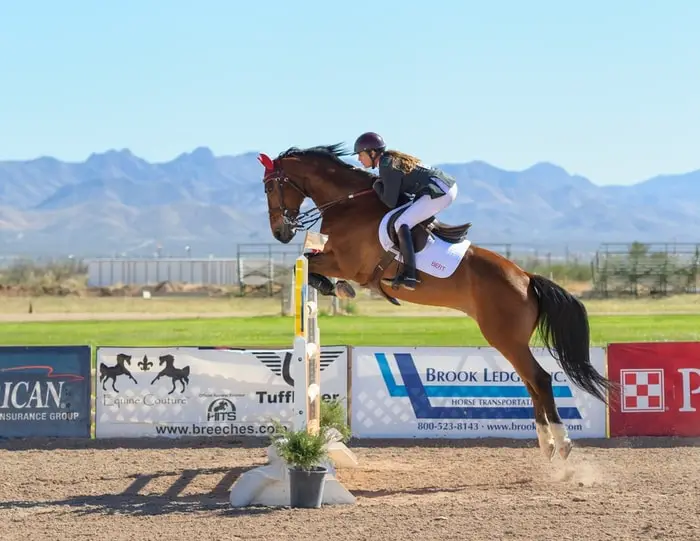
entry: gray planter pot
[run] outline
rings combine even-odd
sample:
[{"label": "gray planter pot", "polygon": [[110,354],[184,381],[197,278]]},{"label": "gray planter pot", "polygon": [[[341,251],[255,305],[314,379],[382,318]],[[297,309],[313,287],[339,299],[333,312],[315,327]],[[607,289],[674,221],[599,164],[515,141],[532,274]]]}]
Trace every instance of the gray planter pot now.
[{"label": "gray planter pot", "polygon": [[290,504],[292,508],[320,508],[322,503],[326,476],[328,471],[326,467],[317,466],[309,470],[304,470],[293,468],[289,468],[290,491]]}]

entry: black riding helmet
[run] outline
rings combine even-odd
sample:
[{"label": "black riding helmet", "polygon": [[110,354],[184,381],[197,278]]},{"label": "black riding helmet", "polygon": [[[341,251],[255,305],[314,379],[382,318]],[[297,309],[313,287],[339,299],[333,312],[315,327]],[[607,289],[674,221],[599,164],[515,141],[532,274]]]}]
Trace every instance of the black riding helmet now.
[{"label": "black riding helmet", "polygon": [[381,136],[374,132],[367,132],[360,135],[356,140],[354,144],[354,154],[358,154],[363,151],[370,151],[375,150],[380,151],[384,151],[386,147],[386,144]]}]

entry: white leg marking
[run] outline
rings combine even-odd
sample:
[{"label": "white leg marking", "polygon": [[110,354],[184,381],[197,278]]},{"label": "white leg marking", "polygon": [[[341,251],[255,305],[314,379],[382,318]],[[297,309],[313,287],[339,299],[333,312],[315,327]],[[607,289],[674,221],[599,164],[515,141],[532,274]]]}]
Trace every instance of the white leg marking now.
[{"label": "white leg marking", "polygon": [[566,460],[568,457],[573,447],[573,443],[569,437],[566,427],[562,424],[551,423],[550,428],[559,449],[559,453],[562,459]]},{"label": "white leg marking", "polygon": [[542,425],[536,422],[536,430],[539,444],[541,451],[545,457],[551,461],[553,459],[556,449],[555,441],[550,430],[549,425]]}]

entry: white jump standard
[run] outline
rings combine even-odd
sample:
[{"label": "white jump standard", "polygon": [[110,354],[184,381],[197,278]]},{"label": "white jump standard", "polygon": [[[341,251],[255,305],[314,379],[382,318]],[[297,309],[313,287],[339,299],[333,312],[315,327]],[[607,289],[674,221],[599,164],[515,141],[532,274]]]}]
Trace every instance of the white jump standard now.
[{"label": "white jump standard", "polygon": [[[320,386],[320,335],[318,323],[317,290],[308,287],[308,259],[303,255],[296,259],[294,277],[294,303],[295,333],[292,364],[290,370],[294,383],[294,396],[291,420],[294,430],[307,430],[313,433],[320,429],[320,408],[322,397]],[[253,469],[241,475],[232,486],[230,492],[230,502],[233,507],[245,507],[251,505],[276,506],[290,506],[290,497],[288,465],[277,455],[273,445],[267,448],[268,464]],[[335,477],[335,465],[342,467],[357,467],[357,460],[352,452],[340,441],[333,441],[328,444],[327,449],[330,460],[322,464],[328,469],[324,487],[322,504],[355,504],[355,498]]]}]

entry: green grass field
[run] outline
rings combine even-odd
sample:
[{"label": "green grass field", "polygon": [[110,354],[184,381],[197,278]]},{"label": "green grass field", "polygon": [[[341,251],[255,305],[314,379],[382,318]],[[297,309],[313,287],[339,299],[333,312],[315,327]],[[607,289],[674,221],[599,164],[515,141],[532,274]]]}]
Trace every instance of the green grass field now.
[{"label": "green grass field", "polygon": [[[294,320],[289,317],[270,317],[264,316],[214,319],[186,319],[131,321],[76,321],[0,323],[0,345],[47,345],[84,344],[94,346],[205,346],[258,347],[291,347]],[[402,317],[398,318],[355,316],[322,317],[320,323],[322,344],[363,346],[458,346],[487,345],[474,321],[465,317]],[[604,345],[610,342],[649,341],[700,341],[700,315],[660,315],[590,316],[592,345]],[[540,343],[533,340],[533,346]]]},{"label": "green grass field", "polygon": [[[12,316],[27,317],[30,304],[35,317],[49,314],[78,316],[82,314],[93,314],[106,316],[120,314],[148,314],[187,315],[192,318],[201,315],[216,315],[223,317],[280,316],[281,302],[279,298],[256,297],[230,298],[202,297],[157,297],[147,300],[137,297],[42,297],[0,297],[0,318],[8,319]],[[700,314],[700,295],[677,295],[663,298],[583,299],[589,315],[616,315],[639,314],[647,315],[670,314]],[[429,307],[406,303],[397,308],[382,298],[372,299],[365,290],[359,290],[357,299],[353,301],[356,315],[397,317],[412,316],[463,316],[456,311],[444,308]],[[330,307],[330,298],[319,298],[319,306],[327,311]]]}]

